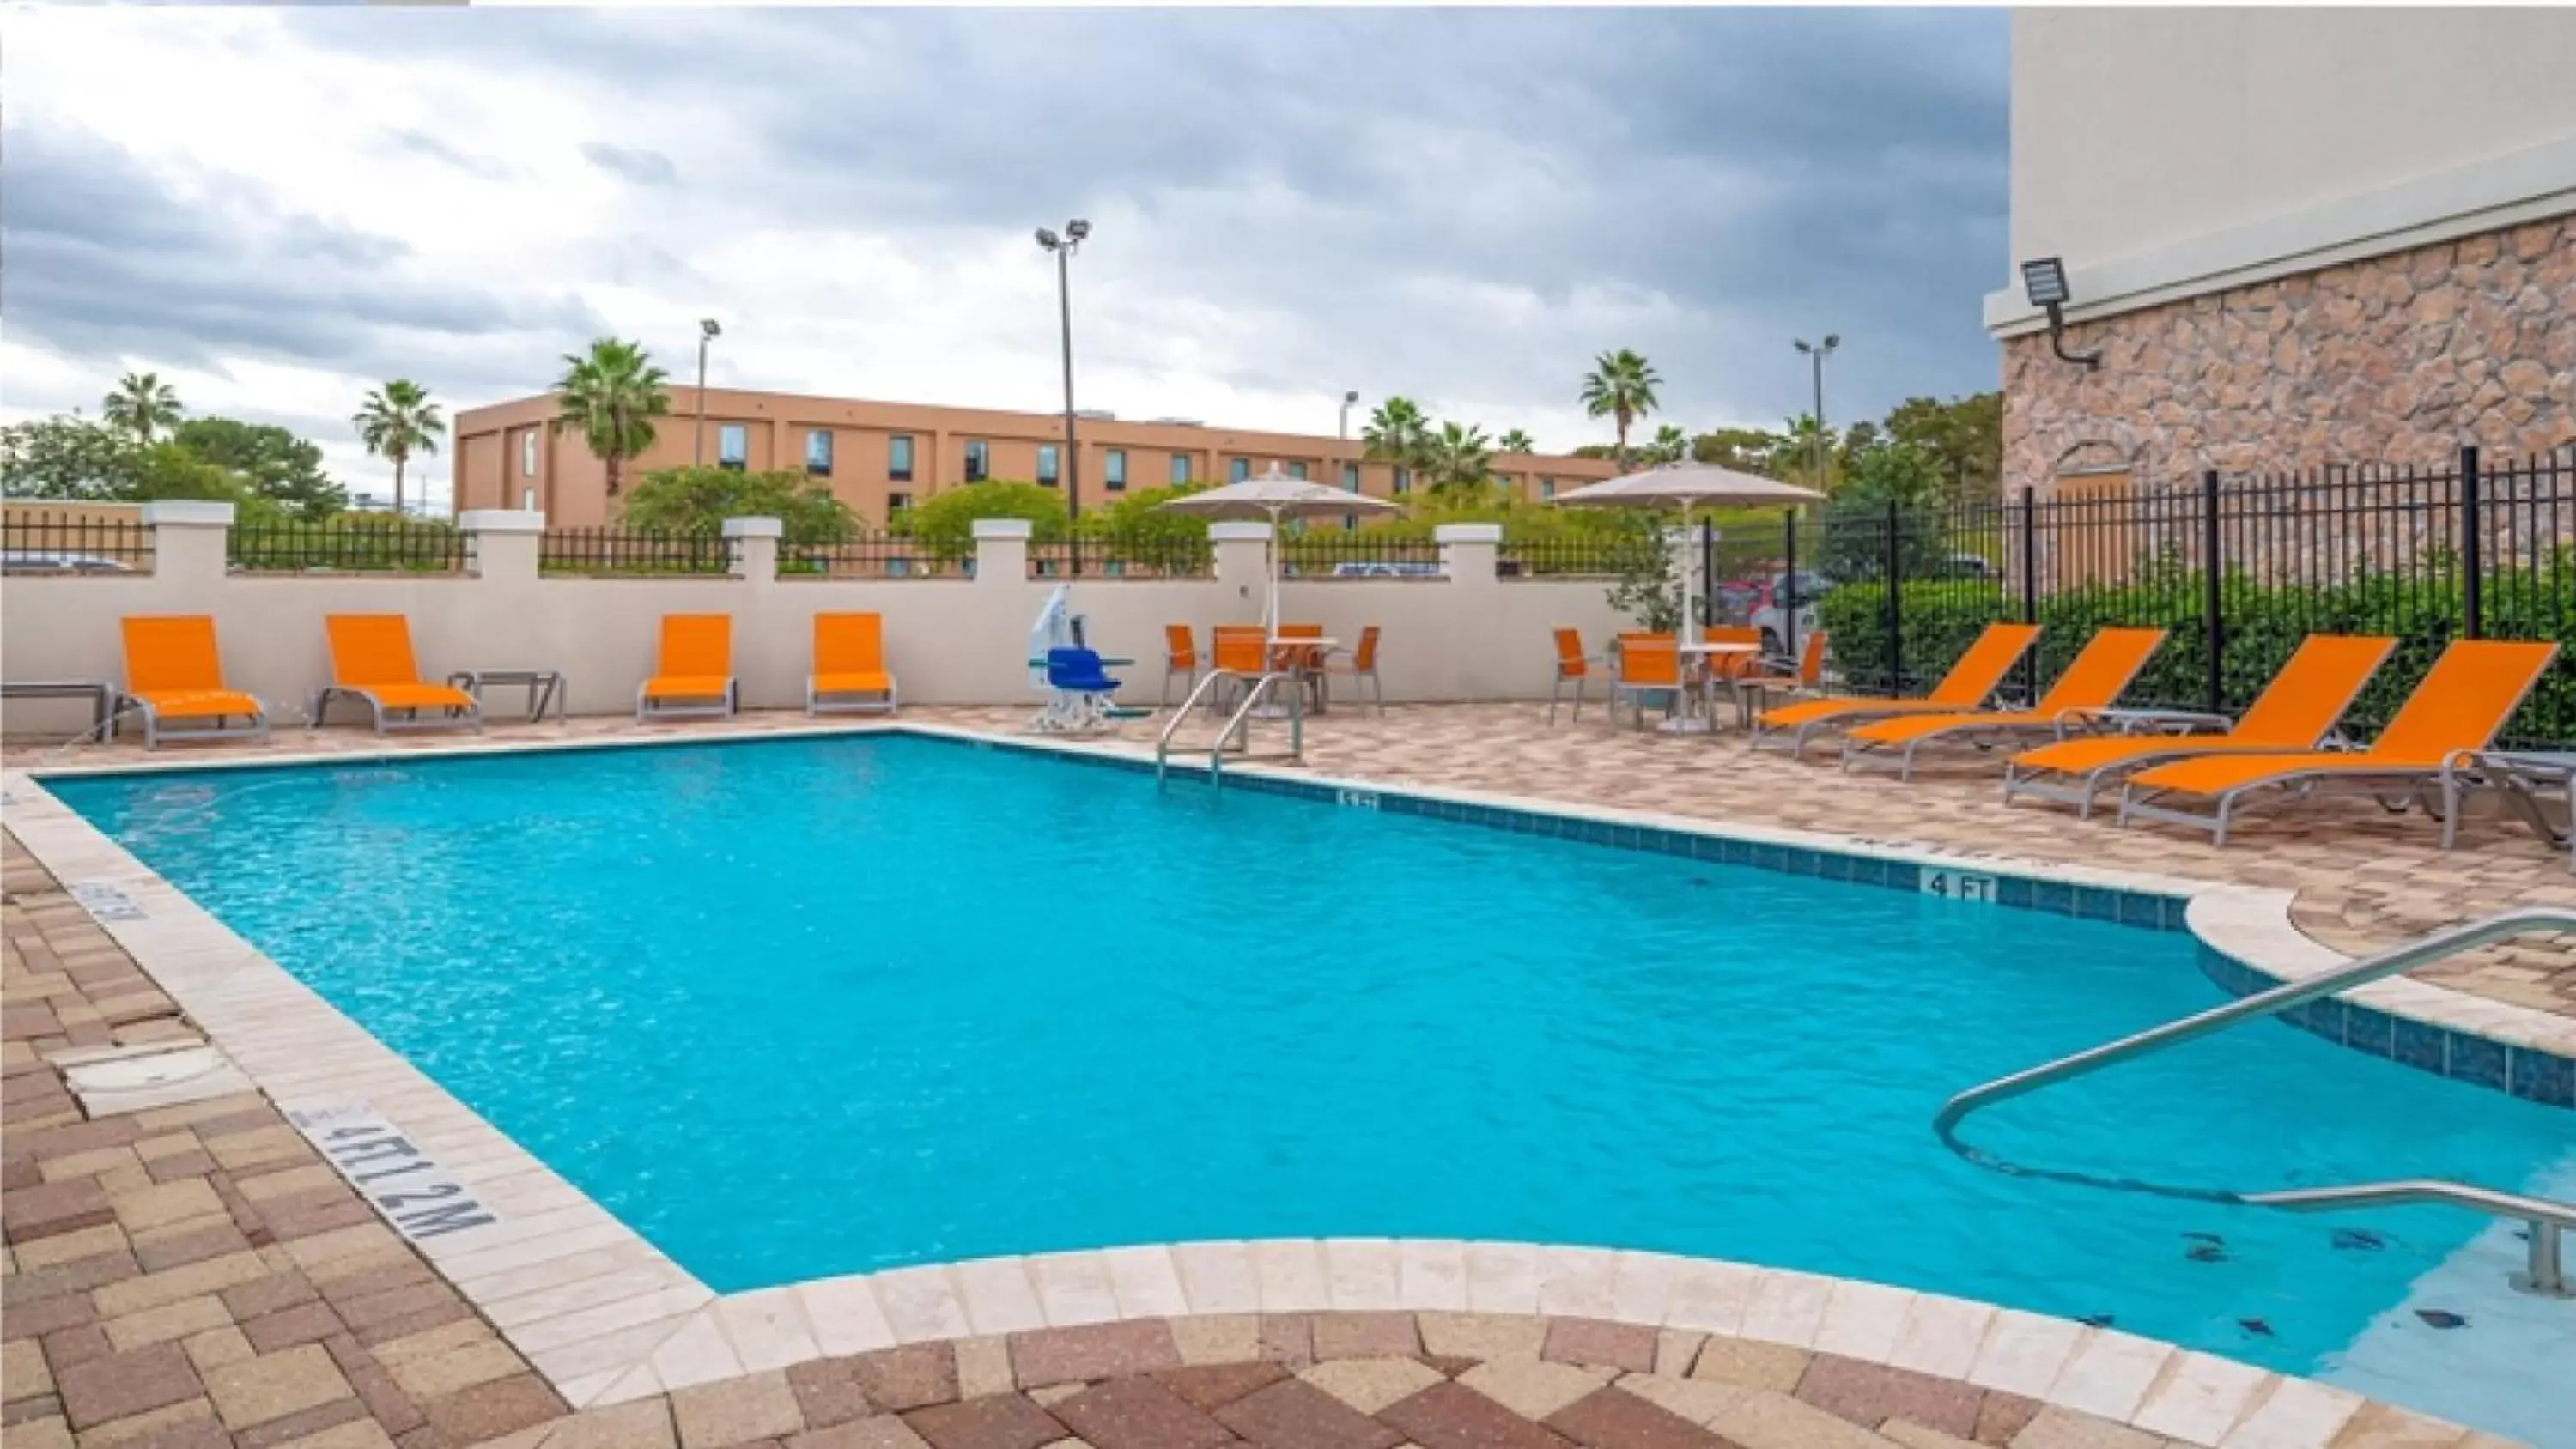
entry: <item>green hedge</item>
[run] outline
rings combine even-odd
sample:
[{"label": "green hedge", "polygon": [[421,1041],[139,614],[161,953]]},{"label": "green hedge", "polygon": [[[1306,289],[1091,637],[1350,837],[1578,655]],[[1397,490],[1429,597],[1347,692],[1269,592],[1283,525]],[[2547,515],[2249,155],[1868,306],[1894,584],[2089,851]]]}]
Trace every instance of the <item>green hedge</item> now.
[{"label": "green hedge", "polygon": [[[2261,691],[2305,636],[2312,633],[2395,634],[2401,643],[2346,715],[2346,728],[2375,731],[2410,693],[2443,647],[2462,634],[2463,602],[2458,582],[2376,574],[2335,586],[2267,587],[2233,574],[2221,582],[2225,642],[2220,663],[2224,708],[2239,711]],[[2205,709],[2207,658],[2203,585],[2197,573],[2178,572],[2146,583],[2080,588],[2041,600],[2036,616],[2044,631],[2034,653],[2042,689],[2098,628],[2117,625],[2163,626],[2171,633],[2125,697],[2132,704]],[[2512,744],[2566,748],[2576,734],[2576,572],[2547,568],[2490,574],[2481,607],[2487,637],[2555,639],[2563,651],[2501,737]],[[2000,588],[1931,581],[1901,586],[1901,688],[1918,693],[1948,669],[1988,623],[2020,617],[2019,603]],[[1885,689],[1889,672],[1882,586],[1864,583],[1835,590],[1818,603],[1842,676],[1859,688]]]}]

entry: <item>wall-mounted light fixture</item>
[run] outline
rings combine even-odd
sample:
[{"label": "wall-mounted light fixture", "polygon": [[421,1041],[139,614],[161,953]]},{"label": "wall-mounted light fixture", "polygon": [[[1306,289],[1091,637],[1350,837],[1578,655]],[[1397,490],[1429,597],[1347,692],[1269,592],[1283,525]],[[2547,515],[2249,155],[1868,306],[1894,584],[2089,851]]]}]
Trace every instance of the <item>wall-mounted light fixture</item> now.
[{"label": "wall-mounted light fixture", "polygon": [[2028,302],[2046,311],[2053,348],[2059,359],[2095,370],[2100,366],[2102,351],[2098,348],[2089,352],[2069,353],[2064,342],[2065,325],[2062,310],[2071,296],[2061,258],[2052,256],[2024,262],[2021,269]]}]

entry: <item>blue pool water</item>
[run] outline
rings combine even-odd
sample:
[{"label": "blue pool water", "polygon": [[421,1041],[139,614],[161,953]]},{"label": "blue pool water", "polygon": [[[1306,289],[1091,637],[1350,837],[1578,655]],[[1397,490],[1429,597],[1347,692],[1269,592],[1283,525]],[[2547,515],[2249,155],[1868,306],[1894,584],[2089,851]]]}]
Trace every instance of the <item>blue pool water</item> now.
[{"label": "blue pool water", "polygon": [[[713,1286],[725,1291],[910,1263],[1143,1241],[1283,1235],[1405,1235],[1592,1243],[1718,1256],[1871,1278],[2085,1318],[2286,1369],[2313,1372],[2484,1224],[2441,1209],[2306,1218],[2013,1179],[1954,1160],[1926,1128],[1944,1096],[1993,1075],[2214,1003],[2187,936],[1194,785],[929,739],[877,738],[747,743],[55,782],[74,807]],[[2260,1023],[1994,1111],[1973,1135],[2021,1160],[2244,1188],[2430,1174],[2518,1188],[2571,1150],[2571,1117]]]}]

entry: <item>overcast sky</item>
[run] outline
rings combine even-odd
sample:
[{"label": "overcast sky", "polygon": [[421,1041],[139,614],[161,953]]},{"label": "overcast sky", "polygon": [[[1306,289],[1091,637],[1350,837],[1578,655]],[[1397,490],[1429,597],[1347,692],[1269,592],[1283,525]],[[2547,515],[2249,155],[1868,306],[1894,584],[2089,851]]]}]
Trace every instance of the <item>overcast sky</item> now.
[{"label": "overcast sky", "polygon": [[1594,353],[1633,346],[1661,370],[1665,417],[1697,431],[1805,411],[1809,376],[1789,339],[1839,330],[1827,410],[1839,423],[1912,396],[1992,388],[1998,365],[1977,308],[2005,276],[2007,39],[2000,11],[557,11],[327,9],[12,9],[0,69],[0,420],[88,407],[124,369],[158,369],[191,408],[287,424],[315,437],[344,481],[383,492],[385,469],[358,451],[347,419],[368,387],[394,375],[422,380],[452,409],[543,390],[566,352],[608,333],[642,340],[678,380],[694,368],[695,318],[723,319],[709,379],[720,385],[1039,410],[1060,406],[1053,266],[1029,233],[1083,215],[1096,232],[1073,266],[1081,405],[1306,432],[1330,430],[1341,389],[1412,395],[1439,417],[1529,429],[1549,451],[1609,438],[1572,400]]}]

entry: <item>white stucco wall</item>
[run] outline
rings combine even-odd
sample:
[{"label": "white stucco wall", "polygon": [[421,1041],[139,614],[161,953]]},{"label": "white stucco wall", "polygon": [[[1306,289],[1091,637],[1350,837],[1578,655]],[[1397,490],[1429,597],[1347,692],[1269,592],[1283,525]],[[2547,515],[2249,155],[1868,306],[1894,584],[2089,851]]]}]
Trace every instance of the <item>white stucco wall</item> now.
[{"label": "white stucco wall", "polygon": [[[229,683],[267,699],[279,724],[300,721],[307,692],[329,680],[323,617],[333,613],[405,613],[422,672],[433,680],[456,668],[554,667],[569,675],[574,713],[631,711],[637,684],[650,673],[662,614],[720,612],[733,616],[735,663],[746,707],[800,707],[816,612],[881,612],[890,663],[907,704],[1036,704],[1025,661],[1029,629],[1055,581],[1029,580],[1017,541],[984,541],[975,580],[822,581],[761,578],[554,578],[535,575],[532,537],[519,564],[490,576],[260,576],[223,573],[221,529],[163,530],[156,573],[129,577],[13,577],[0,587],[0,654],[10,678],[122,678],[120,619],[127,614],[212,614]],[[1381,673],[1390,702],[1545,698],[1552,675],[1552,628],[1576,626],[1595,649],[1627,622],[1607,605],[1605,582],[1496,580],[1490,546],[1451,547],[1458,578],[1287,581],[1282,612],[1350,644],[1369,623],[1382,626]],[[1175,581],[1075,580],[1073,601],[1101,652],[1139,661],[1121,670],[1131,702],[1150,703],[1161,682],[1165,624],[1190,623],[1204,653],[1211,624],[1259,622],[1262,597],[1261,544],[1219,544],[1219,578]],[[81,703],[11,700],[5,724],[20,734],[69,734],[84,722]],[[490,701],[497,714],[516,709],[521,692],[505,688]]]},{"label": "white stucco wall", "polygon": [[2013,15],[2012,246],[2004,289],[1988,299],[1987,323],[2001,331],[2028,320],[2014,270],[2022,259],[2064,256],[2081,316],[2260,278],[2503,225],[2576,206],[2576,8],[2512,8],[2124,8],[2022,9]]}]

